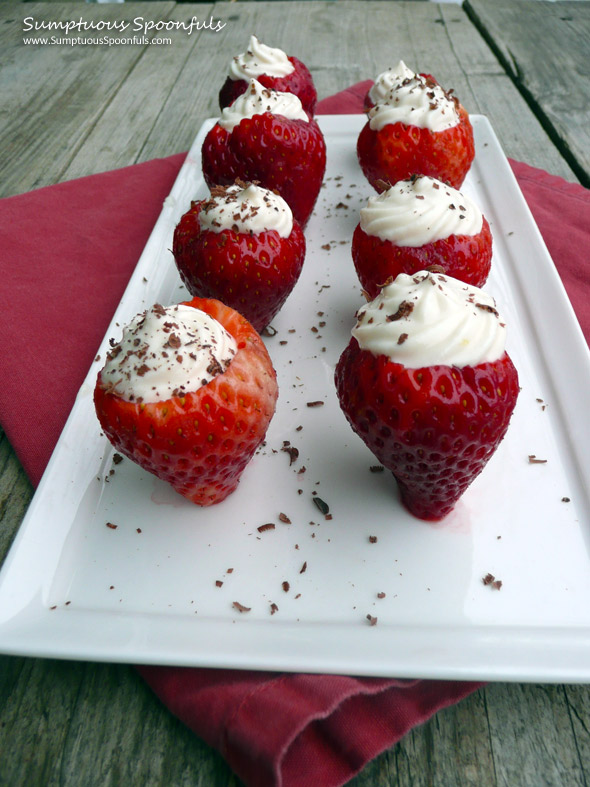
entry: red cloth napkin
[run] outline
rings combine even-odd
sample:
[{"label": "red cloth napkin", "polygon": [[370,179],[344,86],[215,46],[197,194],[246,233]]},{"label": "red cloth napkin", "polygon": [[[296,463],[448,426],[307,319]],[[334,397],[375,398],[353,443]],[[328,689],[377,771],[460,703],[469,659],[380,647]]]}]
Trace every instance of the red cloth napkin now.
[{"label": "red cloth napkin", "polygon": [[[5,308],[0,310],[0,422],[34,485],[39,481],[74,400],[184,158],[178,155],[0,200],[0,270]],[[371,759],[442,708],[460,700],[482,684],[419,680],[413,681],[322,675],[305,675],[225,670],[142,667],[139,671],[168,708],[224,756],[231,767],[249,787],[336,787],[345,783]],[[590,192],[521,163],[511,163],[576,310],[586,336],[590,340],[590,275],[573,250],[590,247]],[[319,103],[318,114],[359,112],[369,82],[363,82]]]}]

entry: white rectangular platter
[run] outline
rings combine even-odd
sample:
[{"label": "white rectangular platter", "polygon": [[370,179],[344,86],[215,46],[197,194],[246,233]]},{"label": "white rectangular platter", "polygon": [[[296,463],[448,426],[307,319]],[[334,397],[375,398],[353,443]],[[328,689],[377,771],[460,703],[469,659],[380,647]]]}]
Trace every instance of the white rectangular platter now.
[{"label": "white rectangular platter", "polygon": [[[463,190],[479,204],[493,229],[494,255],[488,289],[508,323],[508,349],[519,371],[522,389],[509,431],[493,459],[447,519],[435,525],[415,520],[400,505],[392,476],[369,471],[376,461],[352,432],[339,409],[333,383],[334,365],[349,339],[355,312],[363,301],[350,256],[350,240],[361,208],[372,193],[356,162],[356,140],[365,116],[320,116],[328,147],[328,169],[316,210],[307,228],[308,250],[302,276],[273,325],[277,335],[264,338],[278,373],[281,396],[264,445],[247,469],[237,491],[220,505],[201,510],[127,460],[115,466],[112,451],[95,418],[91,396],[100,362],[93,365],[0,575],[0,652],[11,654],[152,664],[242,668],[422,678],[584,682],[590,680],[590,450],[587,393],[590,388],[590,353],[549,255],[487,119],[473,116],[477,155]],[[200,150],[209,122],[200,131],[161,214],[99,352],[104,359],[110,337],[120,338],[120,327],[153,303],[174,303],[186,298],[170,252],[173,228],[192,200],[207,195],[200,168]],[[327,520],[313,503],[316,495],[329,505],[331,518]],[[481,581],[489,572],[503,583],[499,591]],[[299,449],[292,465],[283,441]],[[547,462],[529,463],[530,454]],[[235,601],[251,610],[237,612]],[[259,532],[266,522],[277,527]]]}]

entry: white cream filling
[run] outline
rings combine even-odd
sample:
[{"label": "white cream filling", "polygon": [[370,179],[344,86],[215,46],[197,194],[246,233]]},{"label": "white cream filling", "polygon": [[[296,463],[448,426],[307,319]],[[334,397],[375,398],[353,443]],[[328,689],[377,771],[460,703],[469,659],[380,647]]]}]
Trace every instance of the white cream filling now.
[{"label": "white cream filling", "polygon": [[237,351],[237,342],[218,321],[201,310],[181,304],[167,307],[156,305],[146,312],[136,316],[124,330],[120,342],[114,345],[108,354],[105,366],[101,373],[101,382],[125,400],[148,403],[161,401],[195,391],[226,370]]},{"label": "white cream filling", "polygon": [[305,112],[299,98],[291,93],[270,90],[261,85],[256,79],[251,79],[248,88],[228,107],[224,108],[218,121],[220,126],[230,132],[244,119],[268,112],[277,115],[281,115],[289,119],[299,119],[309,123],[309,117]]},{"label": "white cream filling", "polygon": [[385,286],[375,299],[360,309],[357,315],[357,323],[352,332],[360,347],[376,355],[385,355],[392,361],[411,369],[437,365],[464,367],[497,360],[505,353],[506,324],[498,313],[494,299],[480,289],[441,274],[422,271],[413,275],[401,274],[390,284]]},{"label": "white cream filling", "polygon": [[239,233],[251,233],[258,234],[264,231],[275,230],[281,237],[286,238],[291,234],[293,223],[292,211],[283,198],[269,190],[253,184],[214,188],[211,200],[206,202],[199,213],[199,222],[202,229],[219,233],[225,229],[233,229]]},{"label": "white cream filling", "polygon": [[234,57],[230,65],[229,78],[235,81],[266,75],[273,77],[285,77],[292,73],[295,68],[284,51],[278,48],[272,48],[260,42],[256,36],[252,35],[250,39],[247,51]]},{"label": "white cream filling", "polygon": [[473,236],[482,231],[483,216],[479,208],[467,197],[457,190],[429,176],[418,176],[408,180],[400,181],[379,195],[370,197],[360,212],[360,226],[365,233],[393,243],[398,246],[417,247],[448,237],[453,234]]}]

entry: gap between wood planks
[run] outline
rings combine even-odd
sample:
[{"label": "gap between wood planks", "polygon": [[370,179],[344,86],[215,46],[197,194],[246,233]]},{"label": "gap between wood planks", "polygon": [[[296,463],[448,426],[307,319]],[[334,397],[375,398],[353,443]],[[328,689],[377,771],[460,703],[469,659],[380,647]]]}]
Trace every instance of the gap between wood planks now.
[{"label": "gap between wood planks", "polygon": [[505,56],[490,34],[475,10],[471,6],[469,0],[465,0],[462,7],[467,16],[476,28],[499,61],[506,73],[529,107],[556,148],[575,174],[581,184],[586,188],[590,188],[590,176],[580,164],[566,142],[560,135],[547,115],[525,84],[521,81],[520,70],[516,57],[512,56],[512,62]]}]

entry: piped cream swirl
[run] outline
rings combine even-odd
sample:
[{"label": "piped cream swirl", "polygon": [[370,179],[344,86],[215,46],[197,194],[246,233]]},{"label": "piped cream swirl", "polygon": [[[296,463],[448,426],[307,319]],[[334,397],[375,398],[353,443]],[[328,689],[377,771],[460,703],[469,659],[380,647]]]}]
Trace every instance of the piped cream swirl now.
[{"label": "piped cream swirl", "polygon": [[385,286],[375,299],[360,309],[357,315],[357,323],[352,332],[360,347],[376,355],[385,355],[392,361],[411,369],[435,365],[465,367],[498,360],[505,353],[505,322],[498,313],[494,299],[480,289],[441,274],[422,271],[414,275],[401,274],[390,284]]},{"label": "piped cream swirl", "polygon": [[293,223],[293,215],[289,206],[283,198],[271,191],[254,184],[233,185],[227,188],[219,187],[213,190],[211,199],[206,202],[199,212],[199,223],[202,229],[218,232],[231,228],[240,233],[251,233],[258,234],[264,231],[275,230],[281,237],[286,238],[291,234]]},{"label": "piped cream swirl", "polygon": [[392,89],[401,83],[406,79],[412,79],[415,75],[413,71],[404,63],[401,59],[397,65],[388,69],[377,76],[372,87],[369,91],[369,97],[374,104],[378,104],[386,100]]},{"label": "piped cream swirl", "polygon": [[247,51],[234,57],[230,65],[229,78],[235,81],[266,75],[273,77],[284,77],[292,73],[295,67],[284,51],[278,48],[272,48],[260,42],[256,36],[252,35],[250,39]]},{"label": "piped cream swirl", "polygon": [[237,351],[237,342],[220,323],[202,310],[181,304],[165,308],[157,304],[149,310],[136,316],[124,330],[120,342],[114,345],[108,354],[105,366],[101,372],[101,382],[125,400],[148,403],[161,401],[195,391],[226,370]]},{"label": "piped cream swirl", "polygon": [[386,94],[368,113],[371,130],[380,131],[384,126],[399,122],[436,132],[443,131],[459,124],[460,119],[455,100],[440,86],[417,74],[413,74],[395,82]]},{"label": "piped cream swirl", "polygon": [[244,119],[268,112],[277,115],[281,115],[289,119],[296,119],[309,122],[309,118],[304,110],[300,100],[297,96],[291,93],[269,90],[255,79],[251,79],[248,88],[230,106],[223,109],[218,122],[220,126],[230,132]]},{"label": "piped cream swirl", "polygon": [[379,195],[370,197],[360,212],[360,226],[365,233],[393,243],[398,246],[417,247],[448,237],[452,234],[474,236],[482,230],[483,218],[480,209],[467,197],[457,190],[429,176],[418,176],[408,180],[400,181]]}]

